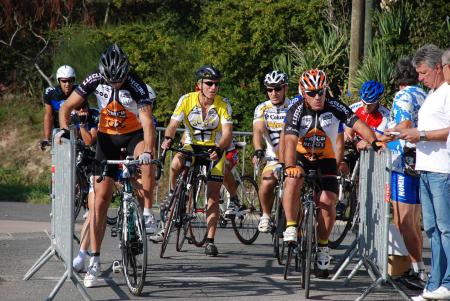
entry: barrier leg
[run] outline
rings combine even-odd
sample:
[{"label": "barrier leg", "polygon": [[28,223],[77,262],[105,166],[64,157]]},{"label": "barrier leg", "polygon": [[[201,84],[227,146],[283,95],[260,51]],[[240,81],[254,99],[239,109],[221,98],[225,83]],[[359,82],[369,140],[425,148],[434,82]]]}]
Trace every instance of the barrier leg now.
[{"label": "barrier leg", "polygon": [[52,246],[50,246],[33,265],[25,274],[23,278],[23,280],[27,280],[32,277],[37,270],[39,270],[42,265],[43,265],[56,253]]},{"label": "barrier leg", "polygon": [[81,283],[81,279],[80,278],[77,274],[73,274],[73,275],[71,278],[71,279],[74,284],[78,289],[80,293],[86,301],[90,301],[92,300],[88,294],[85,288]]},{"label": "barrier leg", "polygon": [[363,291],[363,293],[354,301],[360,301],[364,299],[372,290],[384,282],[383,278],[380,277],[367,288]]},{"label": "barrier leg", "polygon": [[358,250],[357,245],[357,240],[355,239],[348,250],[346,252],[343,257],[337,265],[336,265],[338,268],[335,273],[331,280],[333,281],[337,279],[345,269],[351,261],[356,254]]},{"label": "barrier leg", "polygon": [[67,270],[62,277],[60,279],[50,294],[46,299],[46,301],[50,301],[53,300],[53,299],[68,277],[69,272]]},{"label": "barrier leg", "polygon": [[344,286],[347,286],[350,281],[356,273],[361,267],[363,264],[363,259],[360,259],[357,264],[353,269],[349,275],[346,278],[343,283]]}]

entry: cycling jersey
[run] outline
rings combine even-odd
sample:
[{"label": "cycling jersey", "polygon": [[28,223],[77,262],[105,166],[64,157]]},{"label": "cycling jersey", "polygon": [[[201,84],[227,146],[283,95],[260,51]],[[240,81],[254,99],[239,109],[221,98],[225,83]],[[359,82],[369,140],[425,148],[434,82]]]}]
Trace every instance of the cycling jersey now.
[{"label": "cycling jersey", "polygon": [[[427,95],[425,91],[418,86],[408,86],[397,92],[395,95],[390,114],[388,126],[392,128],[406,120],[411,120],[413,128],[417,128],[418,122],[418,112]],[[400,173],[404,173],[405,164],[404,159],[404,148],[407,142],[403,139],[399,139],[388,143],[388,147],[391,151],[392,157],[393,171]]]},{"label": "cycling jersey", "polygon": [[[53,123],[53,128],[59,128],[59,115],[58,117],[60,107],[67,98],[69,97],[70,93],[66,96],[59,85],[56,87],[49,87],[45,90],[43,98],[45,104],[49,105],[52,107]],[[78,85],[74,85],[73,88],[75,89]]]},{"label": "cycling jersey", "polygon": [[285,101],[279,105],[275,105],[269,100],[265,101],[257,106],[255,109],[253,123],[258,122],[264,122],[264,139],[266,143],[266,156],[274,157],[277,158],[278,148],[280,137],[289,103],[289,99],[285,99]]},{"label": "cycling jersey", "polygon": [[232,118],[231,107],[228,100],[218,95],[215,96],[213,104],[209,108],[204,119],[202,115],[202,108],[199,102],[199,92],[191,92],[181,97],[178,102],[171,118],[183,123],[187,129],[185,143],[189,144],[207,146],[212,146],[218,143],[222,135],[222,125],[232,123]]},{"label": "cycling jersey", "polygon": [[119,135],[134,132],[142,128],[138,116],[138,110],[147,105],[153,105],[155,99],[150,99],[146,85],[133,73],[129,73],[125,81],[119,90],[113,89],[103,78],[99,72],[94,72],[87,77],[75,90],[81,96],[86,97],[91,93],[95,92],[100,113],[99,132],[114,135]]},{"label": "cycling jersey", "polygon": [[285,135],[294,135],[300,138],[297,147],[297,152],[309,160],[335,158],[336,144],[336,139],[339,132],[339,124],[342,122],[349,127],[353,127],[358,118],[347,105],[335,100],[327,99],[324,105],[324,109],[320,111],[314,111],[308,108],[303,100],[298,101],[288,110],[285,121]]},{"label": "cycling jersey", "polygon": [[[388,109],[380,104],[376,110],[371,113],[366,112],[363,106],[365,104],[361,101],[360,101],[349,106],[355,114],[359,117],[359,119],[365,122],[371,129],[375,131],[375,129],[382,132],[386,129],[390,113]],[[358,132],[358,136],[362,137],[361,136]]]}]

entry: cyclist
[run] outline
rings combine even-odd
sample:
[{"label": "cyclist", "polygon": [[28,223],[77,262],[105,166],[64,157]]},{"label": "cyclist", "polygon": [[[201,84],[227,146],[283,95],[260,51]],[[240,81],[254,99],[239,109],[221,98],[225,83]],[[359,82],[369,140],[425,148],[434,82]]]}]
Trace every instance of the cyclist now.
[{"label": "cyclist", "polygon": [[59,128],[59,124],[58,113],[62,104],[76,87],[75,82],[76,74],[74,69],[68,65],[63,65],[57,69],[56,76],[59,85],[56,87],[50,87],[46,88],[43,99],[44,99],[45,110],[44,117],[44,138],[40,142],[40,146],[41,150],[45,150],[47,146],[50,146],[50,141],[53,128]]},{"label": "cyclist", "polygon": [[[100,55],[99,70],[89,75],[75,90],[62,107],[59,116],[62,130],[55,135],[55,139],[60,140],[60,137],[67,135],[67,122],[71,110],[81,104],[88,95],[95,93],[100,111],[100,117],[97,140],[96,161],[102,161],[108,159],[120,159],[121,147],[127,148],[127,155],[132,155],[141,162],[141,184],[139,188],[145,199],[151,199],[153,187],[150,177],[154,177],[154,171],[151,165],[147,165],[153,157],[152,151],[155,140],[155,131],[152,119],[152,101],[146,86],[136,74],[129,72],[130,66],[127,55],[115,43]],[[106,172],[106,178],[98,184],[96,180],[103,172],[96,166],[94,173],[94,188],[95,194],[94,205],[90,213],[90,232],[92,256],[84,281],[85,287],[91,287],[95,285],[100,271],[100,254],[102,239],[104,235],[107,210],[111,199],[114,180],[118,167],[110,165]]]},{"label": "cyclist", "polygon": [[[375,150],[379,149],[376,138],[372,130],[353,113],[351,109],[341,102],[326,98],[327,78],[323,70],[313,69],[304,72],[300,78],[299,82],[303,100],[297,102],[291,106],[286,115],[284,131],[284,156],[286,177],[283,204],[287,221],[287,227],[284,233],[284,241],[288,242],[297,241],[297,219],[299,215],[300,203],[300,189],[303,184],[302,176],[307,169],[318,169],[322,175],[336,175],[338,162],[336,160],[336,138],[339,132],[340,121],[344,123],[362,135],[372,146]],[[322,193],[317,201],[319,209],[317,220],[318,253],[316,258],[315,273],[317,277],[327,278],[329,274],[328,270],[330,262],[328,239],[334,223],[336,214],[335,209],[335,203],[337,198],[338,186],[336,177],[326,177],[321,179]]]},{"label": "cyclist", "polygon": [[[73,124],[77,127],[79,139],[81,139],[86,147],[91,147],[95,145],[97,136],[99,113],[97,109],[90,108],[86,99],[79,109],[75,109],[71,119]],[[80,248],[77,256],[73,260],[73,267],[75,271],[80,272],[84,271],[85,265],[85,259],[87,254],[90,242],[89,235],[89,215],[85,214],[86,218],[81,231],[80,238]],[[89,186],[88,201],[88,208],[92,208],[94,200],[93,177],[92,175],[89,180],[90,188]]]},{"label": "cyclist", "polygon": [[[211,65],[204,65],[196,71],[196,87],[198,91],[189,93],[181,97],[177,104],[165,133],[165,138],[161,147],[167,150],[171,145],[179,124],[183,121],[186,128],[186,139],[183,148],[190,150],[197,151],[206,150],[210,151],[210,159],[215,162],[207,182],[208,200],[208,208],[207,212],[208,230],[207,238],[205,248],[205,254],[209,256],[218,256],[218,250],[214,243],[214,238],[219,218],[219,199],[220,189],[223,179],[223,169],[225,158],[223,155],[225,149],[230,145],[232,138],[232,128],[231,107],[228,101],[218,95],[219,85],[222,76],[220,71]],[[172,164],[172,169],[173,179],[176,179],[184,165],[184,160],[182,154],[176,154],[173,159]],[[175,183],[172,183],[172,187],[175,187]]]},{"label": "cyclist", "polygon": [[[379,139],[387,127],[390,111],[385,107],[379,103],[380,100],[384,94],[385,88],[383,84],[377,81],[369,80],[364,83],[359,91],[360,101],[349,106],[355,114],[370,127],[375,131],[375,134]],[[363,139],[358,132],[357,137],[358,142],[356,146],[358,150],[366,149],[370,147],[369,142]],[[345,131],[348,137],[352,140],[356,134],[351,128],[347,127]]]},{"label": "cyclist", "polygon": [[[288,78],[286,74],[277,70],[275,70],[265,75],[264,82],[266,89],[267,95],[269,99],[261,103],[255,108],[253,124],[253,143],[255,151],[253,162],[257,163],[266,156],[274,158],[268,161],[262,172],[261,179],[261,184],[259,190],[259,194],[262,210],[262,215],[259,222],[258,229],[261,232],[266,233],[271,230],[270,219],[274,198],[274,188],[278,181],[272,172],[278,163],[278,148],[280,140],[280,136],[283,126],[289,102],[289,100],[286,96],[288,88]],[[264,142],[266,146],[266,150],[264,152]]]}]

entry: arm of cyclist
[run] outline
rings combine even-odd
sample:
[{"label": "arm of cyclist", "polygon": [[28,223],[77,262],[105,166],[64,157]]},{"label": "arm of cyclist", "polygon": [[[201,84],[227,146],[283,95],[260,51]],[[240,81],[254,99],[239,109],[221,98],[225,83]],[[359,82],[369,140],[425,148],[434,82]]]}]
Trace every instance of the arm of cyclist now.
[{"label": "arm of cyclist", "polygon": [[336,140],[336,153],[335,157],[336,157],[337,170],[341,173],[345,175],[349,175],[349,171],[348,166],[344,160],[345,142],[344,138],[344,134],[343,132],[339,134],[338,133]]},{"label": "arm of cyclist", "polygon": [[284,150],[285,146],[284,135],[284,128],[283,128],[280,133],[280,138],[278,148],[278,158],[280,163],[284,163]]},{"label": "arm of cyclist", "polygon": [[253,144],[255,152],[255,153],[253,157],[253,164],[258,164],[260,160],[264,157],[264,147],[263,142],[264,126],[264,122],[260,120],[258,120],[253,122]]},{"label": "arm of cyclist", "polygon": [[51,106],[52,105],[45,104],[44,123],[44,139],[40,142],[40,146],[41,150],[45,150],[47,146],[51,145],[50,144],[51,136],[53,121],[53,110]]},{"label": "arm of cyclist", "polygon": [[374,150],[378,152],[380,149],[385,148],[385,145],[381,144],[381,145],[377,143],[379,142],[377,139],[374,133],[370,127],[368,126],[362,121],[358,119],[354,124],[352,128],[363,136],[364,139],[371,145]]},{"label": "arm of cyclist", "polygon": [[295,135],[285,135],[285,147],[284,151],[285,167],[286,165],[285,171],[287,176],[291,178],[299,178],[301,177],[303,172],[301,167],[297,165],[296,159],[297,157],[296,147],[298,142],[298,137]]},{"label": "arm of cyclist", "polygon": [[68,129],[71,111],[82,105],[85,99],[74,90],[69,97],[60,108],[59,113],[59,122],[61,130],[55,135],[55,142],[59,144],[61,143],[61,137],[69,138],[69,133]]},{"label": "arm of cyclist", "polygon": [[97,127],[90,127],[88,123],[89,115],[89,110],[82,111],[80,110],[81,111],[76,111],[79,121],[79,127],[80,125],[79,132],[80,136],[86,146],[89,146],[95,143],[97,136]]},{"label": "arm of cyclist", "polygon": [[221,138],[217,144],[216,143],[215,149],[211,152],[210,157],[211,160],[216,161],[220,159],[224,151],[230,144],[232,140],[232,123],[224,123],[226,124],[222,124],[222,134]]},{"label": "arm of cyclist", "polygon": [[149,164],[151,159],[153,159],[153,151],[155,143],[155,129],[152,118],[153,113],[151,105],[146,105],[139,108],[139,119],[143,128],[144,136],[144,149],[143,153],[139,155],[139,159],[141,164]]},{"label": "arm of cyclist", "polygon": [[180,123],[180,122],[175,119],[172,118],[169,123],[165,131],[164,137],[165,137],[161,146],[164,149],[169,149],[175,136],[176,132],[177,129]]}]

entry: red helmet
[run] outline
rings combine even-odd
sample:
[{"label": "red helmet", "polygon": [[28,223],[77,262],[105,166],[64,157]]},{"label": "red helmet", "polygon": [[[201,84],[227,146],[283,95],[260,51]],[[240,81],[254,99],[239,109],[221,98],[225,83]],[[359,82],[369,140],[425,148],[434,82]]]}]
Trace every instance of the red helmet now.
[{"label": "red helmet", "polygon": [[301,88],[301,90],[308,91],[312,91],[319,90],[323,89],[327,87],[327,77],[323,70],[316,69],[312,69],[312,70],[305,71],[301,76],[299,80],[299,88]]}]

